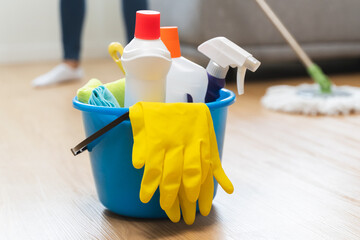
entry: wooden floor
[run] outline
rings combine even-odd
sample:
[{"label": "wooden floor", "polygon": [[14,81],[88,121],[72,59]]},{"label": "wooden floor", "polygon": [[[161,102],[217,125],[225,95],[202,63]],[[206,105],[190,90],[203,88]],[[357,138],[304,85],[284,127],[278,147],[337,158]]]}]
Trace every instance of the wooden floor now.
[{"label": "wooden floor", "polygon": [[[235,187],[235,193],[229,196],[220,188],[214,201],[212,211],[208,217],[198,215],[193,226],[188,226],[183,222],[175,224],[166,219],[160,220],[147,220],[122,217],[107,211],[98,201],[87,152],[74,158],[69,149],[84,138],[80,112],[72,108],[71,100],[77,89],[91,77],[97,77],[105,83],[117,79],[120,73],[111,60],[87,61],[84,65],[87,75],[81,82],[74,82],[42,89],[33,89],[30,85],[31,79],[51,68],[53,63],[0,66],[1,99],[0,104],[0,235],[0,239],[288,239],[360,239],[360,116],[353,115],[344,117],[309,117],[271,112],[262,108],[259,101],[268,86],[283,83],[296,84],[309,80],[304,78],[246,83],[245,95],[237,98],[237,102],[230,108],[224,149],[223,166]],[[334,83],[360,86],[360,74],[333,76]]]}]

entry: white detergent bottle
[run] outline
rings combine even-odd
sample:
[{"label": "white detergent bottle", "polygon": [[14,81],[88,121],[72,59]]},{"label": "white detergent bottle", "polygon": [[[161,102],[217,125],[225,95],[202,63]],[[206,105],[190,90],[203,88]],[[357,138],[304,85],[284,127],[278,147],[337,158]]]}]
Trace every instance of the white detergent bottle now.
[{"label": "white detergent bottle", "polygon": [[237,82],[238,94],[241,95],[244,93],[244,81],[246,70],[248,69],[254,72],[257,70],[261,63],[245,50],[240,47],[228,39],[224,37],[217,37],[209,40],[201,44],[198,48],[198,50],[209,58],[211,59],[206,69],[208,74],[209,82],[208,88],[206,96],[206,102],[215,101],[220,95],[219,90],[224,87],[225,83],[225,77],[229,67],[238,67],[237,74]]},{"label": "white detergent bottle", "polygon": [[165,102],[166,92],[166,77],[171,65],[171,56],[166,47],[160,39],[160,13],[156,11],[142,10],[136,12],[136,19],[134,39],[124,48],[121,58],[121,62],[124,68],[126,77],[125,90],[125,97],[124,104],[126,108],[140,101],[155,102]]},{"label": "white detergent bottle", "polygon": [[170,103],[179,102],[204,102],[208,84],[207,74],[205,69],[199,65],[181,56],[180,46],[178,32],[178,27],[161,27],[160,31],[161,39],[170,52],[172,59],[172,63],[171,67],[167,76],[166,97],[166,102]]}]

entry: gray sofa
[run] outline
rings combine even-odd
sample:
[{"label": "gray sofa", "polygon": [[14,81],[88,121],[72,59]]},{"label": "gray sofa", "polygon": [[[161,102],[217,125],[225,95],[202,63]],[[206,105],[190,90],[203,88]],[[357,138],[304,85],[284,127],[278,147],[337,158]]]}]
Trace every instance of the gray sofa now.
[{"label": "gray sofa", "polygon": [[[179,27],[182,54],[187,57],[205,66],[208,60],[197,51],[197,46],[208,39],[218,36],[225,36],[253,54],[257,58],[264,63],[274,63],[297,60],[296,56],[258,6],[254,0],[150,0],[150,8],[161,12],[161,22],[162,26],[174,25]],[[360,58],[360,0],[268,0],[269,4],[310,56],[315,59],[337,59]]]}]

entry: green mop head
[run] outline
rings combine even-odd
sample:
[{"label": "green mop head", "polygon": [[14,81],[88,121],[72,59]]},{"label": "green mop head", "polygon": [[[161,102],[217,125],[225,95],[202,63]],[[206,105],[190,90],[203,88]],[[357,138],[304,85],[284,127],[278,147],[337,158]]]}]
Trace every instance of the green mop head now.
[{"label": "green mop head", "polygon": [[331,82],[325,74],[324,74],[319,66],[315,64],[311,64],[307,69],[308,74],[309,74],[314,81],[320,85],[320,89],[321,93],[326,94],[331,94],[332,90],[331,87],[332,83]]}]

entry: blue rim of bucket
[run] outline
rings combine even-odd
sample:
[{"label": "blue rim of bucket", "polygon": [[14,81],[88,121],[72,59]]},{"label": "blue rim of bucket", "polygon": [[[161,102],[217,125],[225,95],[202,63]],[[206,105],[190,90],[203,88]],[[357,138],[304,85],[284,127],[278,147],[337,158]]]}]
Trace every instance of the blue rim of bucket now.
[{"label": "blue rim of bucket", "polygon": [[[91,105],[83,103],[77,100],[77,96],[76,95],[73,99],[73,107],[77,109],[82,111],[89,112],[104,114],[109,115],[121,115],[129,111],[129,108],[113,108],[98,106]],[[206,104],[209,108],[210,109],[222,108],[223,107],[229,106],[235,102],[235,94],[231,91],[227,89],[221,89],[220,92],[220,97],[225,97],[224,99],[218,100],[214,102],[206,103]]]}]

